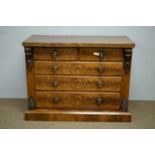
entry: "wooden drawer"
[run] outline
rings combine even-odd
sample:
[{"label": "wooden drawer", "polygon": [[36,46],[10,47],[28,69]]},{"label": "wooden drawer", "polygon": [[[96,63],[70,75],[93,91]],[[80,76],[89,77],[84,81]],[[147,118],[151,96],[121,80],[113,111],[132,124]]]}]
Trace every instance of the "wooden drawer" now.
[{"label": "wooden drawer", "polygon": [[82,60],[92,60],[107,61],[123,61],[123,49],[119,49],[115,48],[115,49],[110,48],[112,49],[106,48],[80,48],[79,51],[79,59]]},{"label": "wooden drawer", "polygon": [[78,57],[78,52],[77,48],[47,48],[37,47],[39,48],[35,47],[33,51],[34,51],[34,60],[76,60]]},{"label": "wooden drawer", "polygon": [[104,93],[86,92],[83,93],[79,92],[51,92],[43,91],[41,92],[37,91],[36,94],[36,102],[37,108],[46,108],[67,109],[98,109],[113,110],[120,109],[120,94],[118,93]]},{"label": "wooden drawer", "polygon": [[118,91],[116,92],[120,91],[121,85],[121,77],[113,77],[107,76],[103,77],[101,76],[99,77],[95,76],[89,77],[91,76],[61,76],[39,75],[35,75],[35,89],[38,90],[61,90],[80,91]]},{"label": "wooden drawer", "polygon": [[34,64],[35,70],[35,74],[53,74],[59,75],[63,74],[70,75],[122,75],[123,73],[123,63],[121,62],[75,62],[65,62],[41,61],[35,61]]}]

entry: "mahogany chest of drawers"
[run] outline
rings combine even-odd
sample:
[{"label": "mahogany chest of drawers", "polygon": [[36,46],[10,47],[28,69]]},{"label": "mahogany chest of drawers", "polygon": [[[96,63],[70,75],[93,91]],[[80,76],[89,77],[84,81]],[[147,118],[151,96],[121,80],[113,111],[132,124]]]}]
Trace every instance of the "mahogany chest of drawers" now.
[{"label": "mahogany chest of drawers", "polygon": [[65,121],[131,121],[131,115],[128,109],[128,103],[129,87],[132,53],[132,49],[135,45],[128,37],[122,36],[80,36],[58,36],[34,35],[23,42],[23,45],[25,50],[27,79],[28,101],[28,110],[25,114],[25,120],[42,120]]}]

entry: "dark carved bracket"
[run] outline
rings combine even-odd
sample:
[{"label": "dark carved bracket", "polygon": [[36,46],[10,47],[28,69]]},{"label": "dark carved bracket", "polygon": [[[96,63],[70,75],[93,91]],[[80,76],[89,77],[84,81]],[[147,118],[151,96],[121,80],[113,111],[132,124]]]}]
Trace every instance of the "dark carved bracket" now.
[{"label": "dark carved bracket", "polygon": [[28,100],[28,109],[30,110],[34,110],[36,108],[35,99],[34,101],[33,97],[29,97]]},{"label": "dark carved bracket", "polygon": [[28,71],[31,71],[33,64],[33,56],[32,49],[29,47],[25,47],[25,51],[26,61],[26,66]]},{"label": "dark carved bracket", "polygon": [[128,100],[122,100],[121,103],[121,111],[123,112],[127,112],[128,110]]},{"label": "dark carved bracket", "polygon": [[124,49],[124,67],[125,73],[128,73],[130,69],[131,65],[132,53],[132,49]]}]

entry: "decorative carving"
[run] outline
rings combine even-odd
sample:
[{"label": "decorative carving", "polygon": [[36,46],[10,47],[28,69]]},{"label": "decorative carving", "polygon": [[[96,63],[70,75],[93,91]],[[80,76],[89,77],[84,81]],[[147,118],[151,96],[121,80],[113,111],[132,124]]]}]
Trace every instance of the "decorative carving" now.
[{"label": "decorative carving", "polygon": [[25,48],[25,53],[32,53],[32,51],[31,47],[25,47],[24,50]]},{"label": "decorative carving", "polygon": [[25,51],[26,61],[26,66],[28,71],[32,71],[31,70],[33,66],[33,56],[32,49],[29,47],[25,47]]},{"label": "decorative carving", "polygon": [[130,69],[131,65],[132,53],[132,49],[124,49],[124,67],[125,73],[129,73],[128,72]]},{"label": "decorative carving", "polygon": [[29,97],[28,100],[28,109],[30,110],[34,110],[36,108],[35,99],[34,101],[33,97]]},{"label": "decorative carving", "polygon": [[121,111],[123,112],[127,112],[128,110],[128,100],[122,100],[121,103]]}]

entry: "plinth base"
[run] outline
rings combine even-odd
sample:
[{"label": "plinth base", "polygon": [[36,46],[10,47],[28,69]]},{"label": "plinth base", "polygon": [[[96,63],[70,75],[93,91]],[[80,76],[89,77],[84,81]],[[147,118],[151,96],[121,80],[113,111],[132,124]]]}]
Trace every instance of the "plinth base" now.
[{"label": "plinth base", "polygon": [[28,110],[25,114],[25,118],[26,120],[41,121],[94,121],[99,122],[97,121],[110,122],[131,122],[131,116],[130,112],[121,112],[115,111],[117,112],[105,111],[98,111],[74,110],[62,110],[44,109],[36,109],[34,110]]}]

